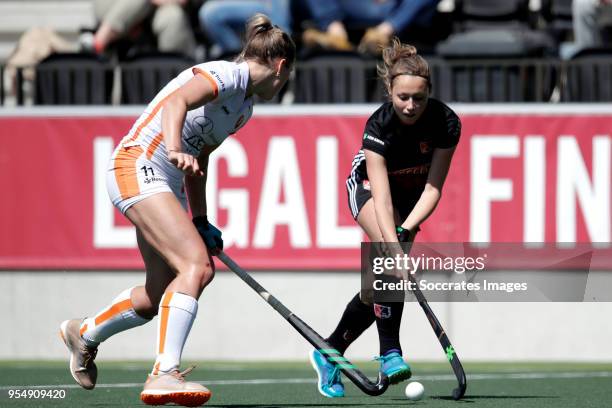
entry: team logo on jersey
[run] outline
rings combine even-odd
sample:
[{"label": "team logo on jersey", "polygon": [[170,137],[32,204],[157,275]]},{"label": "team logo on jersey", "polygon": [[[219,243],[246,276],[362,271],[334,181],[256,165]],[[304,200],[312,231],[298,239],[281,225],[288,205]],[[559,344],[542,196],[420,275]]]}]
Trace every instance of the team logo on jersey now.
[{"label": "team logo on jersey", "polygon": [[193,119],[193,121],[195,125],[199,127],[200,131],[201,134],[206,135],[212,133],[214,126],[214,125],[211,119],[205,116],[199,116]]},{"label": "team logo on jersey", "polygon": [[365,190],[370,191],[371,189],[369,180],[363,180],[362,185],[364,189]]},{"label": "team logo on jersey", "polygon": [[424,141],[420,142],[420,150],[422,154],[425,154],[431,152],[431,146],[428,141]]},{"label": "team logo on jersey", "polygon": [[383,146],[386,144],[381,140],[371,135],[366,132],[363,137],[364,140],[370,140],[374,142]]}]

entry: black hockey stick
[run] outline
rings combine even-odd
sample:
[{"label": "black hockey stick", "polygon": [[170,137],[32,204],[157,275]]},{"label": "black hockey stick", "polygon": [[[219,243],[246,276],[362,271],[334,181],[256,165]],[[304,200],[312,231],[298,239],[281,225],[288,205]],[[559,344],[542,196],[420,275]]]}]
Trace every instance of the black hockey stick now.
[{"label": "black hockey stick", "polygon": [[256,281],[244,270],[222,251],[217,257],[231,270],[254,290],[271,306],[282,316],[311,344],[320,352],[325,355],[327,359],[341,370],[360,390],[369,395],[374,396],[383,394],[389,386],[389,379],[384,373],[380,372],[376,383],[373,382],[331,346],[316,332],[272,295]]},{"label": "black hockey stick", "polygon": [[413,282],[413,292],[417,299],[432,327],[442,347],[458,381],[458,387],[453,390],[453,398],[457,400],[461,399],[465,394],[467,386],[467,379],[462,365],[449,339],[441,325],[418,286],[418,284],[412,274],[408,273],[408,277],[411,282]]}]

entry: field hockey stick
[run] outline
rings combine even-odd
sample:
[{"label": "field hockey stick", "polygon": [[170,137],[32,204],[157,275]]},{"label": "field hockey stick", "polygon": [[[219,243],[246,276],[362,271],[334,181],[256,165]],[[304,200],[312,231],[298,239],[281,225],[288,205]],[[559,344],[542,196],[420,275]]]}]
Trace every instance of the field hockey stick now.
[{"label": "field hockey stick", "polygon": [[389,379],[384,373],[380,372],[376,383],[373,382],[337,351],[325,341],[322,337],[272,295],[244,270],[222,251],[217,256],[223,263],[246,283],[297,330],[300,334],[332,363],[337,367],[362,391],[366,394],[373,396],[377,396],[383,394],[389,386]]},{"label": "field hockey stick", "polygon": [[418,284],[412,274],[408,273],[408,278],[413,284],[413,292],[417,299],[432,327],[442,347],[458,381],[458,387],[453,390],[453,398],[457,400],[461,399],[465,394],[467,386],[466,376],[462,365],[449,339],[441,325],[418,286]]}]

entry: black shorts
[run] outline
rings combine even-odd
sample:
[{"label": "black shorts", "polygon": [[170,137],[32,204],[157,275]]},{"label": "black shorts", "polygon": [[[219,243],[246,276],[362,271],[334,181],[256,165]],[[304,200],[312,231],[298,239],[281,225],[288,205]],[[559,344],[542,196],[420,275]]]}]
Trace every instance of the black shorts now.
[{"label": "black shorts", "polygon": [[[349,177],[346,182],[348,197],[348,203],[353,217],[356,221],[361,210],[368,200],[372,198],[369,181],[367,180],[360,181],[353,177]],[[416,204],[416,200],[409,200],[406,202],[399,203],[395,201],[393,203],[394,209],[398,212],[399,216],[402,221],[406,219]],[[392,191],[392,196],[394,195]]]},{"label": "black shorts", "polygon": [[356,181],[354,178],[348,178],[346,182],[348,197],[348,203],[353,217],[356,221],[359,213],[367,201],[372,197],[368,179],[361,182]]}]

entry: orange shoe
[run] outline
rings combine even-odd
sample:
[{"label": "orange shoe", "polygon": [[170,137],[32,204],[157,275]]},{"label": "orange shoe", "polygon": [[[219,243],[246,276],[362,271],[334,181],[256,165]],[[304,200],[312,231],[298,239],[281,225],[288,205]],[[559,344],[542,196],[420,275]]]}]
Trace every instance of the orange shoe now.
[{"label": "orange shoe", "polygon": [[194,367],[191,367],[182,372],[177,370],[167,373],[161,373],[157,375],[149,375],[140,396],[141,400],[146,404],[151,405],[163,405],[169,403],[174,403],[178,405],[192,407],[200,406],[208,401],[212,394],[207,388],[197,383],[185,381],[184,376],[190,373]]}]

